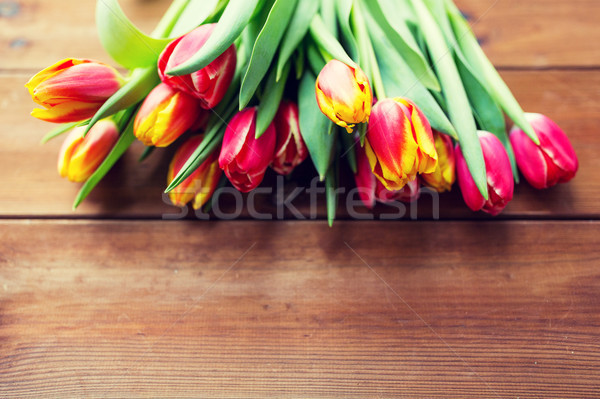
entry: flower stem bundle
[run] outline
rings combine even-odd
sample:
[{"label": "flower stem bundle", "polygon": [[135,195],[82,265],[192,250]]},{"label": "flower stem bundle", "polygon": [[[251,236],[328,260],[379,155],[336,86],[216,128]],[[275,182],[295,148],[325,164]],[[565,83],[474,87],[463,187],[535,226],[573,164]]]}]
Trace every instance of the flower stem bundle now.
[{"label": "flower stem bundle", "polygon": [[[513,197],[514,182],[519,180],[518,167],[535,188],[544,188],[572,179],[578,167],[577,158],[564,132],[544,115],[526,115],[477,42],[466,20],[451,0],[174,0],[152,34],[143,34],[124,14],[116,0],[97,0],[96,19],[101,43],[116,63],[130,72],[123,77],[115,68],[93,60],[64,59],[35,75],[26,85],[34,101],[42,107],[31,112],[34,117],[62,124],[44,137],[45,141],[72,130],[59,160],[60,174],[83,184],[73,206],[78,206],[137,138],[147,147],[144,157],[157,147],[178,146],[169,168],[166,190],[174,204],[182,206],[191,201],[195,208],[205,205],[225,177],[240,192],[250,192],[260,185],[269,167],[279,174],[288,175],[308,157],[326,188],[328,220],[334,222],[340,169],[352,173],[364,205],[370,208],[377,202],[415,200],[422,185],[439,192],[449,191],[457,178],[467,206],[496,216]],[[515,125],[508,137],[506,115]],[[78,153],[78,163],[71,160],[72,153]]]}]

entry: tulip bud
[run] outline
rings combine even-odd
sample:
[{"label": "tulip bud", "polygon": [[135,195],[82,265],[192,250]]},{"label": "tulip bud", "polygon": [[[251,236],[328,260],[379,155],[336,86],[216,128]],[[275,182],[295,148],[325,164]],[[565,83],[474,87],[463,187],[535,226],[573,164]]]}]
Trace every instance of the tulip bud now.
[{"label": "tulip bud", "polygon": [[531,124],[541,143],[537,146],[522,130],[515,126],[510,132],[510,140],[514,150],[517,164],[520,170],[528,182],[537,189],[549,188],[558,183],[568,182],[574,177],[578,169],[578,160],[574,150],[567,136],[554,121],[543,115],[539,114],[527,113],[526,117]]},{"label": "tulip bud", "polygon": [[452,186],[455,181],[455,162],[454,147],[451,138],[444,134],[434,131],[433,133],[436,151],[438,155],[438,164],[433,173],[425,173],[421,175],[422,179],[426,185],[441,193],[445,191],[450,191]]},{"label": "tulip bud", "polygon": [[511,166],[507,153],[499,139],[491,133],[479,130],[478,134],[482,150],[486,168],[488,192],[488,200],[486,201],[477,187],[469,171],[458,142],[455,149],[457,175],[463,198],[468,207],[474,211],[482,210],[494,216],[500,213],[513,198],[514,183]]},{"label": "tulip bud", "polygon": [[150,92],[142,104],[135,118],[133,131],[135,136],[143,143],[148,146],[164,147],[169,145],[195,124],[201,114],[202,116],[206,111],[200,107],[200,101],[182,92],[178,91],[163,83],[161,83]]},{"label": "tulip bud", "polygon": [[[218,152],[215,151],[189,176],[169,193],[169,197],[172,203],[177,206],[184,206],[193,199],[193,209],[200,209],[211,197],[218,185],[222,172],[218,165]],[[203,135],[196,135],[191,137],[181,145],[175,154],[169,166],[167,182],[169,185],[202,141]]]},{"label": "tulip bud", "polygon": [[158,65],[159,76],[163,82],[178,90],[182,91],[201,100],[203,107],[207,109],[213,108],[221,101],[233,78],[236,66],[236,53],[234,45],[232,45],[208,65],[200,70],[187,75],[179,76],[169,76],[166,72],[186,62],[199,51],[208,39],[217,24],[202,25],[185,35],[172,41],[163,51],[159,58]]},{"label": "tulip bud", "polygon": [[226,129],[219,159],[219,165],[236,189],[242,192],[249,192],[258,186],[262,180],[266,170],[273,158],[276,141],[275,127],[271,124],[259,139],[255,139],[256,116],[256,107],[243,109],[233,117]]},{"label": "tulip bud", "polygon": [[281,104],[274,119],[274,124],[276,135],[276,141],[275,154],[271,166],[276,172],[282,175],[288,175],[298,165],[307,158],[308,154],[307,148],[300,133],[298,114],[298,106],[292,102],[284,101]]},{"label": "tulip bud", "polygon": [[116,124],[111,120],[106,119],[97,122],[83,138],[85,127],[81,126],[73,129],[64,141],[59,153],[58,164],[58,170],[60,175],[74,182],[83,182],[89,178],[101,164],[112,149],[119,138],[119,133]]},{"label": "tulip bud", "polygon": [[372,170],[382,184],[390,191],[400,190],[406,183],[415,179],[418,173],[434,173],[438,160],[431,128],[428,121],[416,105],[409,100],[401,98],[380,100],[374,105],[365,140],[365,150]]},{"label": "tulip bud", "polygon": [[32,98],[37,104],[42,105],[45,109],[37,108],[32,111],[31,115],[39,119],[50,122],[63,123],[81,121],[92,117],[109,97],[113,95],[124,83],[119,73],[112,67],[102,63],[94,61],[68,58],[48,67],[34,75],[25,86]]},{"label": "tulip bud", "polygon": [[334,59],[327,63],[318,76],[316,82],[316,92],[317,102],[322,113],[339,126],[344,127],[350,133],[355,124],[369,121],[373,99],[371,88],[367,76],[357,65],[351,66]]}]

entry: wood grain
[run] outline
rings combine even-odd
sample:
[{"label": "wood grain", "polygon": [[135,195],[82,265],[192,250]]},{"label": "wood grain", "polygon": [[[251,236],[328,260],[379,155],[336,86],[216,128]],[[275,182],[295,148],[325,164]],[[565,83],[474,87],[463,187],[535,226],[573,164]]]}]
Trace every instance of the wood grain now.
[{"label": "wood grain", "polygon": [[571,398],[596,397],[600,389],[600,300],[597,293],[600,288],[599,222],[538,222],[338,223],[330,230],[324,222],[226,222],[218,223],[11,221],[0,223],[0,257],[1,263],[0,396],[5,397],[284,397],[414,397],[443,398],[517,397],[524,398],[552,397]]},{"label": "wood grain", "polygon": [[[600,13],[600,2],[593,0],[572,0],[567,2],[560,0],[457,0],[457,4],[468,15],[476,33],[480,37],[483,47],[497,66],[543,67],[556,66],[600,66],[600,49],[596,44],[600,39],[600,28],[596,22]],[[0,70],[15,70],[20,69],[37,70],[66,57],[93,58],[110,63],[110,59],[104,52],[97,37],[94,19],[95,0],[54,0],[50,1],[32,0],[6,0],[0,20]],[[127,15],[146,32],[150,32],[170,2],[166,0],[120,0]]]},{"label": "wood grain", "polygon": [[[53,126],[26,116],[34,105],[22,85],[28,76],[24,74],[13,74],[9,76],[0,76],[0,118],[5,126],[0,132],[0,142],[5,143],[0,149],[0,185],[3,192],[0,198],[0,216],[134,217],[159,218],[166,213],[178,213],[177,209],[167,204],[162,195],[165,184],[167,166],[174,149],[158,151],[145,163],[136,163],[143,147],[137,142],[123,162],[119,163],[88,200],[75,213],[70,209],[79,187],[60,178],[55,169],[61,138],[44,145],[39,145],[39,139]],[[600,179],[596,178],[600,166],[600,159],[597,155],[600,147],[600,137],[596,132],[600,122],[600,71],[504,71],[503,76],[525,109],[549,115],[560,124],[572,140],[580,160],[581,168],[573,182],[543,191],[534,190],[525,182],[517,188],[513,202],[506,209],[502,217],[520,217],[597,218],[600,214]],[[469,211],[463,203],[458,189],[440,198],[440,218],[470,218],[479,216]],[[419,207],[419,216],[429,218],[433,215],[430,197],[425,196]],[[275,214],[272,197],[259,195],[261,212]],[[310,215],[310,205],[306,196],[293,203],[302,214]],[[315,175],[309,164],[303,170],[309,176]],[[324,216],[324,207],[318,210],[318,217]],[[388,207],[380,207],[378,212],[389,212]],[[341,208],[339,217],[346,217],[347,213]],[[272,175],[266,186],[274,183]],[[349,180],[348,188],[354,184]]]}]

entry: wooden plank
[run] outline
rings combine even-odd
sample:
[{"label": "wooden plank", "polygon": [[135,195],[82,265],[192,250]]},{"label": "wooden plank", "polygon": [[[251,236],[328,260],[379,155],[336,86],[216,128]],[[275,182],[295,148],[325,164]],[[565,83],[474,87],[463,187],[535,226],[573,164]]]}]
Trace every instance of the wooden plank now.
[{"label": "wooden plank", "polygon": [[[526,0],[458,0],[457,4],[469,15],[482,44],[494,63],[499,66],[516,66],[537,67],[574,65],[579,66],[600,66],[600,49],[595,45],[600,39],[600,28],[597,23],[597,17],[600,13],[600,3],[594,0]],[[95,0],[76,1],[66,0],[41,1],[37,0],[7,1],[2,10],[0,32],[0,69],[40,69],[65,57],[86,57],[111,62],[102,49],[96,35],[94,18]],[[121,0],[127,15],[145,31],[150,32],[170,2],[166,0],[143,1]]]},{"label": "wooden plank", "polygon": [[[0,119],[5,127],[0,131],[0,171],[0,186],[3,192],[0,198],[0,216],[39,216],[160,217],[165,213],[178,213],[177,209],[166,204],[161,197],[165,185],[166,169],[173,150],[157,151],[146,163],[138,164],[137,159],[141,151],[141,145],[136,145],[124,162],[120,162],[93,194],[75,213],[70,208],[79,186],[60,179],[55,169],[56,160],[61,138],[42,146],[38,144],[41,136],[53,126],[26,116],[34,106],[22,84],[27,78],[26,74],[19,73],[0,76]],[[549,115],[559,123],[569,135],[579,156],[581,166],[578,176],[570,183],[543,191],[534,190],[524,182],[517,189],[515,198],[503,214],[509,217],[567,217],[587,218],[600,216],[600,180],[598,176],[600,160],[596,153],[600,147],[600,137],[595,133],[600,123],[600,71],[505,71],[503,75],[525,109]],[[440,218],[478,217],[465,207],[457,187],[454,192],[440,197]],[[259,195],[261,212],[276,214],[271,196]],[[432,217],[431,197],[425,196],[419,204],[419,214],[424,217]],[[305,195],[293,203],[306,215],[311,209]],[[313,173],[309,163],[303,170],[310,177]],[[318,217],[323,216],[323,208],[319,208]],[[380,212],[390,212],[384,206]],[[339,217],[345,217],[342,209]],[[304,179],[307,184],[311,179]]]},{"label": "wooden plank", "polygon": [[21,221],[0,221],[0,397],[267,397],[426,397],[431,398],[536,397],[593,398],[600,391],[600,297],[599,222],[442,222],[338,223],[330,230],[324,222],[244,222],[208,223]]}]

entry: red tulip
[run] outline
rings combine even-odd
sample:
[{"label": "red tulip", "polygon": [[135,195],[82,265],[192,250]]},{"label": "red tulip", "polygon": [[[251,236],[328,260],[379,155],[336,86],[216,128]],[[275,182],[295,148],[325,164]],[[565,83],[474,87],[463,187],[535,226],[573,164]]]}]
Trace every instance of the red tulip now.
[{"label": "red tulip", "polygon": [[106,119],[97,122],[90,130],[84,138],[83,135],[85,128],[84,126],[74,128],[64,141],[59,153],[58,164],[58,170],[60,175],[74,182],[84,182],[93,174],[113,148],[119,137],[118,129],[116,125],[112,120]]},{"label": "red tulip", "polygon": [[138,112],[134,121],[134,135],[147,146],[165,147],[169,145],[190,128],[195,125],[196,121],[208,111],[201,108],[199,100],[182,92],[178,91],[163,83],[161,83],[150,92],[142,104]]},{"label": "red tulip", "polygon": [[232,45],[208,65],[202,69],[187,75],[179,76],[171,76],[166,74],[167,71],[188,61],[206,42],[217,24],[202,25],[185,35],[171,42],[164,50],[160,56],[158,63],[158,69],[161,80],[172,87],[200,99],[204,108],[213,108],[221,101],[233,78],[236,65],[236,53],[234,45]]},{"label": "red tulip", "polygon": [[322,113],[339,126],[346,128],[347,132],[352,132],[352,128],[358,123],[368,122],[373,98],[369,82],[367,76],[357,65],[351,66],[335,59],[328,62],[318,75],[316,82],[316,92],[317,102]]},{"label": "red tulip", "polygon": [[373,107],[365,141],[365,150],[372,170],[382,184],[390,191],[400,190],[407,183],[415,179],[418,173],[431,173],[435,171],[438,160],[431,128],[426,118],[414,103],[409,100],[401,98],[379,100]]},{"label": "red tulip", "polygon": [[417,200],[420,196],[420,180],[421,179],[417,178],[413,180],[408,182],[404,187],[399,190],[393,191],[388,190],[377,180],[376,195],[377,201],[384,203],[399,201],[409,203]]},{"label": "red tulip", "polygon": [[112,96],[123,85],[124,81],[118,72],[110,66],[96,61],[68,58],[46,68],[33,76],[25,86],[32,98],[37,104],[42,105],[45,109],[37,108],[32,111],[31,115],[44,121],[60,123],[83,121],[93,116],[108,98]]},{"label": "red tulip", "polygon": [[276,134],[276,143],[275,154],[271,166],[276,172],[282,175],[288,175],[298,165],[307,158],[308,154],[307,148],[300,133],[298,114],[298,105],[288,101],[283,101],[280,106],[274,119],[274,123]]},{"label": "red tulip", "polygon": [[[189,176],[185,180],[169,193],[169,197],[174,205],[183,206],[193,200],[193,209],[200,209],[210,198],[218,185],[222,172],[218,165],[218,152],[215,151]],[[169,185],[202,141],[203,135],[197,135],[189,138],[176,152],[169,166],[167,182]]]},{"label": "red tulip", "polygon": [[510,134],[510,138],[515,154],[518,167],[528,182],[537,189],[549,188],[558,183],[568,182],[574,177],[578,169],[578,160],[574,150],[568,138],[558,125],[545,115],[529,113],[525,115],[539,138],[540,144],[536,145],[519,127],[513,127]]},{"label": "red tulip", "polygon": [[512,199],[513,196],[514,184],[511,166],[507,153],[499,139],[491,133],[483,131],[479,131],[478,133],[486,168],[488,191],[488,200],[486,201],[477,188],[468,168],[458,142],[455,149],[457,174],[460,188],[465,202],[470,209],[474,211],[482,210],[495,216],[501,212]]},{"label": "red tulip", "polygon": [[219,159],[219,165],[236,189],[242,192],[249,192],[258,186],[262,180],[266,170],[273,158],[276,141],[275,127],[271,124],[259,139],[255,139],[256,115],[256,107],[243,109],[233,117],[226,129]]}]

